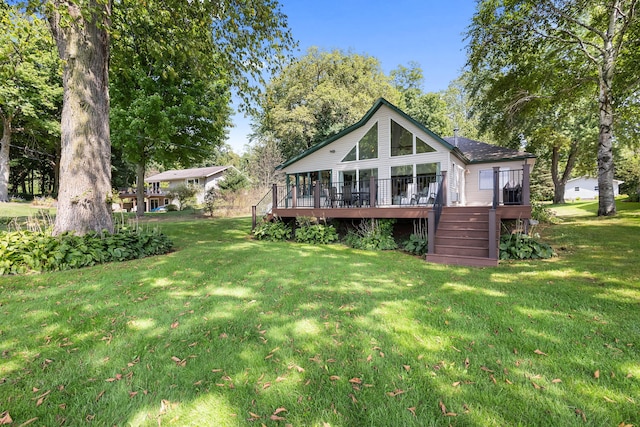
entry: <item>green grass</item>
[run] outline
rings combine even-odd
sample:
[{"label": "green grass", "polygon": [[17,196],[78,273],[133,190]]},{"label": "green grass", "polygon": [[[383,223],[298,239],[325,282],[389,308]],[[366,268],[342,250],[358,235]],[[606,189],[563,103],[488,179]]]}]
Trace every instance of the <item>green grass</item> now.
[{"label": "green grass", "polygon": [[[41,206],[35,206],[30,203],[26,202],[11,202],[7,203],[0,203],[0,217],[10,218],[21,217],[26,217],[30,216],[35,215],[41,210],[45,208]],[[50,213],[55,213],[55,209],[51,208],[46,208]]]},{"label": "green grass", "polygon": [[640,425],[640,255],[639,251],[640,205],[620,203],[617,218],[599,219],[593,215],[595,203],[577,203],[557,208],[562,224],[539,229],[560,255],[552,260],[504,263],[497,268],[480,269],[434,265],[400,252],[369,252],[353,250],[340,245],[320,246],[254,241],[249,237],[250,219],[195,220],[180,216],[162,223],[162,230],[174,240],[177,251],[166,256],[52,274],[0,278],[0,416],[6,410],[17,426],[36,418],[32,425],[92,425],[339,426],[597,426]]}]

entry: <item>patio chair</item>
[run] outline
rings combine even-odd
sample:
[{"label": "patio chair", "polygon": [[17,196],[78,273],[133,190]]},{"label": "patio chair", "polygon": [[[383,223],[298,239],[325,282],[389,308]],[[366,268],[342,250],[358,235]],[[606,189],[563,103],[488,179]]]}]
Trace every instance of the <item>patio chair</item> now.
[{"label": "patio chair", "polygon": [[325,189],[326,194],[325,205],[326,206],[334,207],[339,204],[341,200],[336,187],[331,187],[329,190]]},{"label": "patio chair", "polygon": [[353,198],[351,186],[346,184],[343,188],[342,197],[342,203],[343,207],[346,206],[351,206],[353,202]]}]

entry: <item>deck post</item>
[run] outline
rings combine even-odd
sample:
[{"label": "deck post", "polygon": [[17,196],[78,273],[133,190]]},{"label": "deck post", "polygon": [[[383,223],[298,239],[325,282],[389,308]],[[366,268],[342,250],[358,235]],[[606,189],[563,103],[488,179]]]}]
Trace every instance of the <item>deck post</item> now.
[{"label": "deck post", "polygon": [[278,204],[277,206],[278,201],[277,186],[278,185],[274,184],[272,186],[272,209],[274,209],[278,208]]},{"label": "deck post", "polygon": [[254,231],[257,225],[257,206],[253,205],[252,208],[252,226],[251,230]]},{"label": "deck post", "polygon": [[498,259],[497,232],[497,226],[496,209],[489,209],[489,221],[488,225],[489,231],[488,229],[489,239],[489,259]]},{"label": "deck post", "polygon": [[316,181],[314,187],[314,208],[319,210],[320,206],[320,199],[321,187],[321,183],[318,181]]},{"label": "deck post", "polygon": [[442,198],[442,206],[448,206],[447,201],[448,188],[447,177],[447,171],[443,171],[441,172],[442,178],[442,193],[443,191]]},{"label": "deck post", "polygon": [[291,193],[292,193],[292,208],[296,208],[297,206],[297,185],[293,185]]},{"label": "deck post", "polygon": [[494,210],[498,208],[499,202],[499,174],[500,168],[499,166],[495,166],[494,168],[493,166],[493,200],[492,207]]},{"label": "deck post", "polygon": [[522,205],[530,205],[530,165],[526,161],[523,167],[523,171],[522,194]]},{"label": "deck post", "polygon": [[376,205],[377,199],[377,181],[376,177],[372,176],[370,178],[369,190],[370,188],[369,201],[369,207],[373,207]]},{"label": "deck post", "polygon": [[427,232],[428,244],[428,248],[427,250],[428,254],[435,254],[435,212],[433,208],[428,211],[428,227]]}]

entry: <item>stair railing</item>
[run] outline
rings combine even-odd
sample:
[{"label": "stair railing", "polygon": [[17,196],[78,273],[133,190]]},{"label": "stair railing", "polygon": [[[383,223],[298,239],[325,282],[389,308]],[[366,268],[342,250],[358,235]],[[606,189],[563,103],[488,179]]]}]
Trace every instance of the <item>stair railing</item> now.
[{"label": "stair railing", "polygon": [[257,218],[259,214],[263,218],[271,212],[273,207],[272,204],[272,195],[273,189],[270,189],[265,195],[257,204],[252,206],[252,232],[257,225]]}]

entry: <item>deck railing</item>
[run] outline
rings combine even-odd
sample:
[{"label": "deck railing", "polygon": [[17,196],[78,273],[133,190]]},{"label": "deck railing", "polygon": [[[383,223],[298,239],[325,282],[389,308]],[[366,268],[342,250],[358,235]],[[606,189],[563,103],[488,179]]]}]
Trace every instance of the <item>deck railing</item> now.
[{"label": "deck railing", "polygon": [[442,174],[412,178],[407,177],[384,179],[371,178],[365,181],[355,182],[318,182],[311,186],[294,186],[274,185],[272,192],[274,196],[274,206],[278,208],[342,208],[396,206],[424,206],[431,205],[435,202],[438,186],[442,179]]},{"label": "deck railing", "polygon": [[493,167],[493,200],[492,205],[494,209],[501,204],[506,205],[530,205],[530,165],[525,164],[522,169],[506,170],[502,170],[498,167]]},{"label": "deck railing", "polygon": [[257,220],[258,216],[263,217],[267,215],[271,212],[273,206],[272,199],[272,193],[273,189],[270,189],[265,195],[256,205],[252,206],[252,230],[254,230],[257,224]]}]

